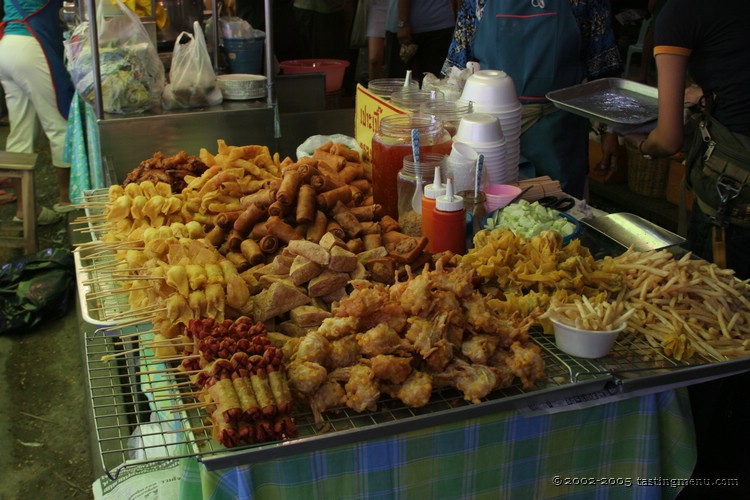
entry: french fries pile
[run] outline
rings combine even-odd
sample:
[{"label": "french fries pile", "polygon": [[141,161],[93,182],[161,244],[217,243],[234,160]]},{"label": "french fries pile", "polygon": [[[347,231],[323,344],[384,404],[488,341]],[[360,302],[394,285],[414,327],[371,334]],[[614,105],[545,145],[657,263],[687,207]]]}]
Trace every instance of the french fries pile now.
[{"label": "french fries pile", "polygon": [[603,259],[602,268],[609,271],[618,271],[623,274],[624,280],[626,307],[635,311],[628,321],[628,331],[643,335],[650,345],[662,348],[666,354],[678,359],[690,359],[696,352],[719,361],[750,355],[750,288],[747,281],[736,280],[733,270],[725,270],[703,260],[694,259],[690,253],[677,260],[669,250],[638,252],[630,249],[622,255]]},{"label": "french fries pile", "polygon": [[560,303],[554,300],[548,310],[537,319],[553,319],[563,324],[583,330],[602,331],[613,331],[621,327],[636,311],[635,309],[626,310],[626,305],[621,292],[612,302],[604,300],[591,301],[584,295],[570,303]]}]

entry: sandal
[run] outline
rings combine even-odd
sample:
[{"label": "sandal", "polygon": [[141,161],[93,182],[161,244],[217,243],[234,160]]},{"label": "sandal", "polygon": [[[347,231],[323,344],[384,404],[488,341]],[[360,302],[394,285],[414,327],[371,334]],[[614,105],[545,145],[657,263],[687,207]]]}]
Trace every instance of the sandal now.
[{"label": "sandal", "polygon": [[14,193],[8,193],[0,188],[0,205],[2,205],[12,203],[16,201],[17,199]]},{"label": "sandal", "polygon": [[[63,218],[52,210],[46,207],[42,207],[42,211],[37,217],[37,225],[42,226],[51,225],[58,222]],[[13,220],[15,222],[23,222],[23,218],[14,215]]]},{"label": "sandal", "polygon": [[77,209],[82,208],[72,203],[55,203],[53,206],[53,210],[58,214],[65,214]]}]

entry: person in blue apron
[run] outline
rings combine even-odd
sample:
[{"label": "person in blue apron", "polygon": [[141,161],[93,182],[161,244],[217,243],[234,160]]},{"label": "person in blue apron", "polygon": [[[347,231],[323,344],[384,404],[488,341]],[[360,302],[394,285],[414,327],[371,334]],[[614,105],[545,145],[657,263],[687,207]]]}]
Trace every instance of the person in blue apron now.
[{"label": "person in blue apron", "polygon": [[[588,135],[590,124],[588,120],[573,114],[557,110],[545,97],[548,92],[600,77],[620,75],[621,60],[612,29],[609,1],[603,0],[464,0],[459,9],[454,36],[443,70],[448,75],[451,67],[465,68],[470,61],[477,61],[482,69],[496,69],[504,71],[513,78],[523,109],[521,144],[521,155],[530,165],[521,171],[527,175],[547,175],[560,181],[563,191],[579,198],[584,198],[588,165]],[[603,143],[605,166],[613,169],[616,158],[617,136],[608,133]]]},{"label": "person in blue apron", "polygon": [[[10,124],[10,130],[5,149],[10,152],[31,153],[35,151],[41,127],[49,141],[59,192],[59,199],[54,211],[44,207],[37,214],[37,224],[51,224],[60,221],[60,214],[69,211],[74,207],[69,198],[70,166],[62,160],[66,132],[68,111],[73,97],[74,87],[63,60],[63,28],[61,18],[62,0],[4,0],[5,13],[1,27],[0,50],[0,78],[5,94]],[[20,220],[21,201],[19,196],[16,220]]]}]

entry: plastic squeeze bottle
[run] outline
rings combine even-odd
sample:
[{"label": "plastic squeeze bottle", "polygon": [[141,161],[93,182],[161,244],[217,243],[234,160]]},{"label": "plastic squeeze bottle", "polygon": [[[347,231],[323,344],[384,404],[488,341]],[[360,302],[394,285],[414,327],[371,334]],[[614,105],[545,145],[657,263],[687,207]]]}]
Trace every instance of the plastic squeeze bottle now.
[{"label": "plastic squeeze bottle", "polygon": [[445,186],[442,182],[441,176],[440,167],[436,166],[432,183],[425,186],[423,191],[422,202],[422,235],[428,239],[426,250],[432,252],[433,232],[433,212],[436,206],[436,198],[446,194],[446,190]]},{"label": "plastic squeeze bottle", "polygon": [[436,253],[449,250],[455,254],[464,254],[466,250],[466,218],[463,200],[462,196],[454,195],[452,178],[448,177],[446,187],[446,194],[436,198],[436,206],[433,212],[433,239],[432,252]]}]

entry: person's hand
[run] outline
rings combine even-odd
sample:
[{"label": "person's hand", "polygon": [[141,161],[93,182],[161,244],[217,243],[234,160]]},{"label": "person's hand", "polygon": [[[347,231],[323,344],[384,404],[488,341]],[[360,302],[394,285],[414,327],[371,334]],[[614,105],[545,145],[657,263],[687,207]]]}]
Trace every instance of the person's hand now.
[{"label": "person's hand", "polygon": [[638,149],[638,147],[642,141],[645,141],[649,134],[629,134],[623,136],[625,142],[635,149]]},{"label": "person's hand", "polygon": [[688,86],[685,90],[685,94],[684,101],[686,107],[690,107],[699,104],[703,96],[703,92],[702,88],[697,85],[693,85]]},{"label": "person's hand", "polygon": [[618,149],[619,145],[617,134],[606,133],[602,135],[601,143],[602,151],[602,159],[600,163],[594,166],[594,171],[602,175],[605,181],[609,179],[617,170]]}]

